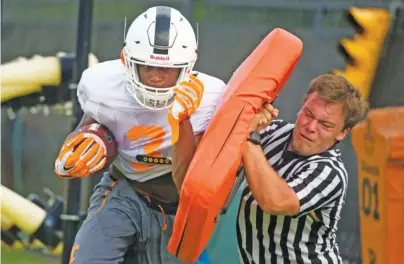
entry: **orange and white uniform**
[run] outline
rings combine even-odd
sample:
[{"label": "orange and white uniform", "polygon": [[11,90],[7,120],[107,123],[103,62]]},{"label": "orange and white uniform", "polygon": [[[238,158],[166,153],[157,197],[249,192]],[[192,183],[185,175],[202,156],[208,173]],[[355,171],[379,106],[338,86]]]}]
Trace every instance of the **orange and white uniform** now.
[{"label": "orange and white uniform", "polygon": [[[141,106],[129,92],[126,87],[125,68],[119,59],[98,64],[84,71],[77,92],[78,98],[84,113],[109,129],[117,142],[118,154],[113,163],[127,178],[143,182],[157,177],[171,171],[172,132],[171,125],[167,117],[168,109],[152,111]],[[204,93],[200,105],[190,119],[195,135],[202,133],[207,127],[225,90],[226,85],[222,80],[203,73],[198,72],[197,77],[204,85]],[[158,165],[142,161],[151,159],[151,157],[161,158],[152,160]]]}]

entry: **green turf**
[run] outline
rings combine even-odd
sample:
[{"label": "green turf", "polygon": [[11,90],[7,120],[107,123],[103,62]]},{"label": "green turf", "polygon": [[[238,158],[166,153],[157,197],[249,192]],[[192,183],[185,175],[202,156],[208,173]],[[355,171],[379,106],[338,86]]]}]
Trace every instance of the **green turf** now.
[{"label": "green turf", "polygon": [[11,252],[2,248],[1,253],[1,260],[0,262],[3,264],[57,264],[61,263],[60,259],[56,257],[47,257],[43,256],[38,253],[34,252],[23,251],[15,252]]}]

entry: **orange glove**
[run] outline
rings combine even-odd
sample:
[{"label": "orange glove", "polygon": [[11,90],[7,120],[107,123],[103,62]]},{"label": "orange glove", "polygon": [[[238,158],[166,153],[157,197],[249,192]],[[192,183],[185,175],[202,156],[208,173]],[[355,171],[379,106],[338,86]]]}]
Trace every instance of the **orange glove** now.
[{"label": "orange glove", "polygon": [[101,138],[96,135],[91,133],[79,132],[79,133],[68,139],[64,144],[55,162],[55,173],[63,178],[86,177],[90,174],[102,169],[106,163],[106,147]]},{"label": "orange glove", "polygon": [[191,73],[188,81],[182,81],[178,86],[173,89],[176,95],[174,98],[174,103],[170,108],[169,115],[172,116],[168,118],[173,119],[179,121],[179,122],[190,117],[198,108],[202,99],[203,94],[204,90],[204,84]]}]

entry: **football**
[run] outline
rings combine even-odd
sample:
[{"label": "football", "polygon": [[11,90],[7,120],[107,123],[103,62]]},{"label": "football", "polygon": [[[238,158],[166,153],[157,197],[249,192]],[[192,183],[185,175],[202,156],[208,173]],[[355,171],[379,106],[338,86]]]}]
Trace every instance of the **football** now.
[{"label": "football", "polygon": [[112,163],[115,158],[117,154],[117,145],[112,133],[104,126],[98,123],[90,123],[92,124],[88,124],[84,125],[77,130],[76,130],[69,135],[68,138],[70,138],[78,134],[79,133],[89,133],[93,134],[97,136],[102,140],[106,147],[106,163],[104,167],[108,166]]}]

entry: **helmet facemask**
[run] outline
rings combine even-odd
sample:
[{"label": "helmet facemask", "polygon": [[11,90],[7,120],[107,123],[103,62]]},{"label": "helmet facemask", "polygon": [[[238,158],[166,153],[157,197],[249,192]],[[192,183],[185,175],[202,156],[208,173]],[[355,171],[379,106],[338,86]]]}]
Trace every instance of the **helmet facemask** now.
[{"label": "helmet facemask", "polygon": [[[188,64],[176,65],[164,66],[166,65],[152,65],[149,63],[147,64],[141,61],[125,56],[124,57],[126,69],[127,88],[130,93],[134,96],[138,103],[148,109],[153,110],[160,110],[169,108],[173,103],[175,94],[173,88],[183,81],[187,79],[189,74],[193,68],[194,62]],[[140,65],[155,67],[174,68],[179,68],[180,70],[178,77],[174,85],[170,87],[159,88],[146,85],[140,81],[138,69]],[[125,55],[125,48],[124,53]]]}]

